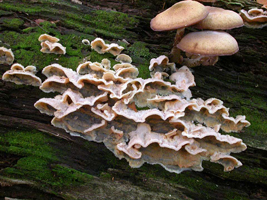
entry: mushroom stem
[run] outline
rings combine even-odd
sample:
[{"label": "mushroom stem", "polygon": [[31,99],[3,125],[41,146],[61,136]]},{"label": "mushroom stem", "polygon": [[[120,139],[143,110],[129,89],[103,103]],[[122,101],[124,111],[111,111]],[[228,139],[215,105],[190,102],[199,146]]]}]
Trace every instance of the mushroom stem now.
[{"label": "mushroom stem", "polygon": [[182,64],[187,66],[188,67],[194,67],[202,65],[203,66],[212,66],[216,64],[218,60],[218,56],[214,56],[200,55],[188,55],[186,56],[188,57],[183,59],[183,63]]},{"label": "mushroom stem", "polygon": [[174,40],[173,48],[172,49],[170,53],[170,61],[173,62],[180,64],[181,64],[183,59],[181,55],[181,50],[177,48],[177,45],[181,40],[184,34],[185,28],[179,28],[181,29],[177,29],[176,34]]}]

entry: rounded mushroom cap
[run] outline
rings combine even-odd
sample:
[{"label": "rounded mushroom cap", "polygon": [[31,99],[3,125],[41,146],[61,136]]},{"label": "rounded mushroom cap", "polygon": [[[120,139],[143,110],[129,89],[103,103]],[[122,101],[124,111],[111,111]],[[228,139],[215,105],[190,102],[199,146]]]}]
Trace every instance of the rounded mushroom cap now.
[{"label": "rounded mushroom cap", "polygon": [[209,9],[209,13],[207,17],[195,25],[195,27],[201,29],[220,30],[225,30],[240,27],[244,25],[243,21],[239,14],[235,12],[230,10],[226,10],[221,8],[215,7],[205,6]]},{"label": "rounded mushroom cap", "polygon": [[182,1],[175,4],[171,7],[159,14],[151,20],[150,25],[152,30],[157,31],[173,30],[176,29],[189,26],[194,24],[204,19],[208,14],[208,8],[207,8],[202,4],[198,2],[194,1]]},{"label": "rounded mushroom cap", "polygon": [[177,47],[185,52],[191,53],[194,54],[209,55],[214,56],[227,55],[231,55],[235,53],[239,50],[238,44],[234,37],[233,37],[229,34],[225,32],[213,31],[203,31],[201,32],[193,32],[188,34],[184,37],[182,39],[178,45],[177,46]]}]

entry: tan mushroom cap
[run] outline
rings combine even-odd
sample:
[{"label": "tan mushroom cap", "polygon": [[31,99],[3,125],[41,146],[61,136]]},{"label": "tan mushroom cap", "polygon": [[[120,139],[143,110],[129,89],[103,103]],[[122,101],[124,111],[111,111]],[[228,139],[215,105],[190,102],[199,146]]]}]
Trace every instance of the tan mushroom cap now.
[{"label": "tan mushroom cap", "polygon": [[229,34],[225,32],[213,31],[203,31],[201,32],[193,32],[188,34],[184,37],[182,39],[178,45],[177,46],[177,47],[185,52],[196,54],[215,56],[226,55],[231,55],[235,53],[239,50],[238,44],[234,37],[233,37]]},{"label": "tan mushroom cap", "polygon": [[159,31],[172,30],[189,26],[194,24],[202,20],[208,15],[208,11],[209,9],[207,8],[202,4],[198,2],[194,1],[182,1],[175,4],[171,7],[159,14],[151,20],[150,25],[152,30],[157,31]]},{"label": "tan mushroom cap", "polygon": [[194,27],[201,29],[220,30],[225,30],[240,27],[244,25],[243,21],[239,14],[235,12],[230,10],[226,10],[221,8],[215,7],[205,6],[209,9],[209,13],[207,17],[195,25]]},{"label": "tan mushroom cap", "polygon": [[50,35],[46,34],[43,34],[39,36],[38,40],[41,42],[48,41],[52,43],[55,43],[59,41],[59,39]]}]

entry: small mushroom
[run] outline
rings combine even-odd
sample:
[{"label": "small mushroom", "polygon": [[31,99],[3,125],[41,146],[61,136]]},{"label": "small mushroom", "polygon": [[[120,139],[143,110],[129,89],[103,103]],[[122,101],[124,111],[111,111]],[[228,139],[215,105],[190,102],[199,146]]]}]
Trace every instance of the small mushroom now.
[{"label": "small mushroom", "polygon": [[61,54],[65,54],[66,52],[66,47],[63,47],[59,42],[58,44],[59,39],[55,37],[51,36],[47,34],[42,34],[38,39],[41,43],[41,47],[42,47],[40,51],[44,53],[48,53]]},{"label": "small mushroom", "polygon": [[124,54],[120,54],[116,57],[115,61],[123,63],[132,63],[132,58],[128,55]]},{"label": "small mushroom", "polygon": [[89,46],[90,45],[90,41],[87,39],[83,39],[82,42],[84,45],[88,45]]},{"label": "small mushroom", "polygon": [[119,44],[117,44],[113,43],[109,44],[107,49],[105,50],[115,56],[119,55],[124,48],[124,47],[117,45]]},{"label": "small mushroom", "polygon": [[[156,58],[152,58],[150,61],[149,70],[151,71],[150,75],[152,76],[150,77],[154,77],[157,72],[162,73],[160,72],[164,72],[161,77],[163,78],[164,77],[170,73],[170,74],[176,71],[176,67],[175,63],[170,63],[168,57],[164,55],[162,55]],[[159,78],[159,74],[157,74],[158,79]]]},{"label": "small mushroom", "polygon": [[109,70],[111,67],[111,63],[109,59],[105,58],[103,59],[102,59],[101,63],[105,69]]},{"label": "small mushroom", "polygon": [[107,48],[109,47],[106,45],[104,40],[100,38],[97,38],[95,39],[91,42],[91,48],[100,54],[104,54],[105,53]]},{"label": "small mushroom", "polygon": [[50,35],[46,34],[43,34],[39,36],[38,41],[42,42],[47,41],[52,42],[50,43],[55,43],[59,41],[59,39]]},{"label": "small mushroom", "polygon": [[0,47],[0,64],[6,64],[11,65],[13,63],[14,59],[14,55],[11,49],[8,49],[4,47]]}]

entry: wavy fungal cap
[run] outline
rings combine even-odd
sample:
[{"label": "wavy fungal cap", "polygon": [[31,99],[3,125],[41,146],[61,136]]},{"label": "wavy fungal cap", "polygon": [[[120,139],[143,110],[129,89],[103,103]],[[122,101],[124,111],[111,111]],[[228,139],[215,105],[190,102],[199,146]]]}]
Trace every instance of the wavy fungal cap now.
[{"label": "wavy fungal cap", "polygon": [[194,32],[190,33],[183,37],[179,44],[178,43],[177,47],[185,52],[196,54],[215,56],[231,55],[235,53],[239,50],[238,44],[234,37],[233,37],[229,34],[225,32],[211,31],[203,31],[201,32]]},{"label": "wavy fungal cap", "polygon": [[35,75],[36,71],[36,67],[34,66],[28,66],[25,68],[20,64],[16,63],[12,65],[10,70],[6,71],[3,75],[2,79],[5,81],[13,82],[14,83],[20,85],[22,84],[36,86],[40,86],[42,83],[41,79]]},{"label": "wavy fungal cap", "polygon": [[65,48],[62,44],[55,42],[57,43],[53,43],[48,41],[43,41],[45,42],[41,42],[41,47],[42,47],[40,51],[44,53],[48,53],[61,54],[65,54],[66,52],[66,46]]},{"label": "wavy fungal cap", "polygon": [[59,39],[50,35],[46,34],[43,34],[39,36],[38,41],[42,42],[47,41],[52,42],[50,43],[55,43],[59,41]]},{"label": "wavy fungal cap", "polygon": [[0,64],[6,64],[11,65],[13,63],[14,59],[14,55],[11,49],[8,49],[4,47],[0,47]]},{"label": "wavy fungal cap", "polygon": [[109,53],[110,53],[115,56],[119,55],[124,48],[125,47],[119,46],[120,45],[114,43],[108,44],[106,44],[104,40],[100,38],[97,38],[91,42],[91,48],[93,49],[100,54],[103,54],[108,52]]},{"label": "wavy fungal cap", "polygon": [[172,30],[189,26],[194,24],[202,20],[208,15],[208,11],[209,9],[207,8],[202,4],[198,2],[194,1],[182,1],[175,4],[171,7],[159,14],[154,18],[151,20],[150,25],[152,30],[157,31],[163,31]]},{"label": "wavy fungal cap", "polygon": [[265,12],[261,9],[252,9],[248,11],[242,9],[240,12],[240,16],[242,17],[245,22],[250,23],[267,23],[267,14],[266,10]]}]

